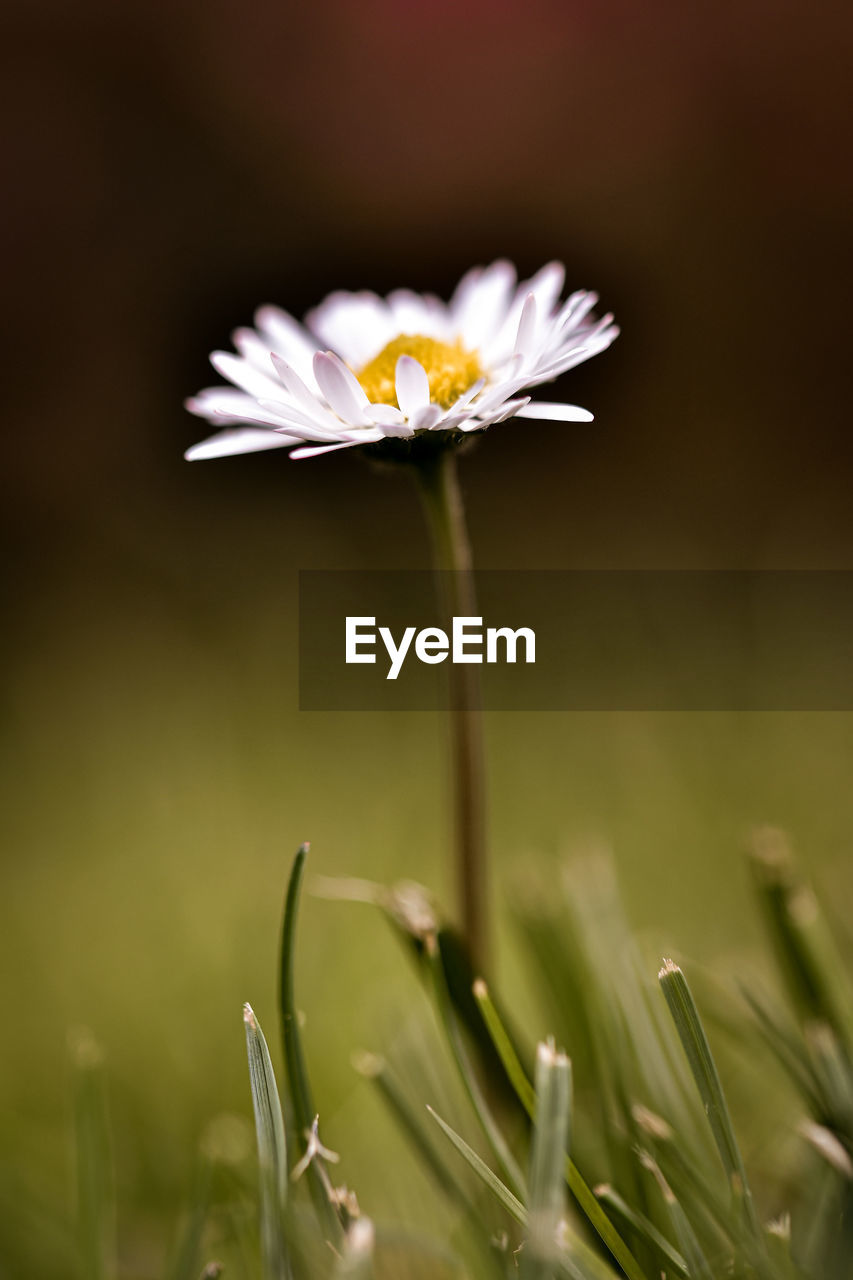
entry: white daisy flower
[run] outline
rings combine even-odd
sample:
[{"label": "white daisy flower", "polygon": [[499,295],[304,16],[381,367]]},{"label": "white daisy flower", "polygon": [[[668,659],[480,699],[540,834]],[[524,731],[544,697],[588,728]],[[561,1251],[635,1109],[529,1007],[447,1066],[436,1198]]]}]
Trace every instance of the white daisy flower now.
[{"label": "white daisy flower", "polygon": [[238,354],[214,351],[210,362],[233,386],[208,388],[187,402],[187,409],[224,429],[186,451],[189,461],[297,445],[290,457],[302,458],[353,446],[381,446],[370,451],[406,457],[414,440],[439,444],[514,416],[565,421],[592,421],[592,415],[577,406],[532,400],[521,392],[552,379],[608,347],[619,332],[610,315],[593,318],[597,295],[582,290],[560,301],[565,269],[558,263],[548,264],[528,281],[518,283],[513,265],[499,260],[486,268],[474,268],[463,277],[449,302],[401,289],[383,298],[369,292],[335,292],[306,317],[305,327],[277,307],[264,306],[255,315],[255,329],[238,329],[232,337]]}]

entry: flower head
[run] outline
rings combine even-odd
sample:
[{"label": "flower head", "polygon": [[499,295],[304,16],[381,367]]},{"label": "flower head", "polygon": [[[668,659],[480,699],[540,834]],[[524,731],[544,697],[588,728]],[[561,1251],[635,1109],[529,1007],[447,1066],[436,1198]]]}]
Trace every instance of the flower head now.
[{"label": "flower head", "polygon": [[519,283],[511,263],[499,260],[485,269],[475,268],[463,277],[449,302],[399,289],[383,299],[372,293],[335,292],[307,316],[304,326],[276,307],[264,306],[256,313],[254,329],[238,329],[232,338],[238,353],[213,352],[210,363],[231,385],[208,388],[187,402],[187,409],[224,429],[186,451],[190,460],[296,445],[291,457],[302,458],[342,448],[426,439],[437,444],[459,433],[475,432],[514,416],[590,422],[592,414],[574,405],[534,401],[520,392],[549,381],[606,348],[619,333],[610,316],[593,318],[597,295],[580,290],[561,302],[564,271],[559,263],[548,264],[530,280]]}]

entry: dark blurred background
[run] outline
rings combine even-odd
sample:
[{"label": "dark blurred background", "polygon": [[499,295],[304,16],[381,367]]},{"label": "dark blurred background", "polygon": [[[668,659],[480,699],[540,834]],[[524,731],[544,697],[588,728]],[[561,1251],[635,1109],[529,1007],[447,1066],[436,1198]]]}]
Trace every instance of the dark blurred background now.
[{"label": "dark blurred background", "polygon": [[[853,16],[850,5],[748,0],[726,4],[447,0],[425,5],[323,0],[310,6],[36,0],[4,16],[6,171],[4,248],[8,363],[3,515],[9,588],[2,639],[4,838],[0,986],[6,1017],[3,1204],[31,1195],[60,1216],[67,1197],[65,1039],[69,1026],[90,1025],[109,1061],[128,1275],[157,1271],[200,1133],[219,1109],[248,1114],[239,1002],[274,1023],[274,962],[279,901],[289,853],[310,836],[317,872],[420,879],[448,896],[442,722],[434,716],[300,715],[296,709],[294,585],[299,567],[425,567],[429,549],[411,491],[346,454],[293,464],[282,452],[190,466],[180,456],[206,429],[182,410],[182,399],[216,380],[206,355],[268,300],[299,315],[332,288],[425,288],[446,295],[468,265],[507,255],[527,274],[552,257],[566,262],[569,287],[596,288],[624,329],[613,349],[570,374],[556,392],[595,411],[593,426],[512,422],[496,428],[462,463],[472,534],[481,567],[853,567],[849,349]],[[488,724],[497,910],[520,864],[602,841],[612,845],[634,920],[691,955],[733,967],[759,943],[738,850],[749,823],[771,819],[791,828],[829,901],[849,902],[853,723],[842,715],[492,716]],[[334,1146],[356,1146],[367,1106],[349,1068],[349,1049],[397,1034],[411,979],[366,908],[307,901],[300,944],[309,1044]],[[369,1203],[391,1204],[394,1192],[365,1148],[348,1170]],[[501,963],[510,992],[523,981],[507,928]]]}]

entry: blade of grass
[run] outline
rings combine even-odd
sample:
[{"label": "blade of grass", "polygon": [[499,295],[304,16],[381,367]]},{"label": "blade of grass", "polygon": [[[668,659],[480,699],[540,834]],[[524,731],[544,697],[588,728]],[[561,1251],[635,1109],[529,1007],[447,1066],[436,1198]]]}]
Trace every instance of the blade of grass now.
[{"label": "blade of grass", "polygon": [[536,1110],[529,1168],[528,1228],[519,1266],[520,1280],[552,1280],[560,1253],[559,1235],[564,1209],[564,1162],[570,1135],[571,1087],[571,1066],[565,1054],[556,1052],[553,1044],[540,1043],[537,1050],[536,1071]]},{"label": "blade of grass", "polygon": [[826,1021],[832,1026],[848,1053],[853,1053],[853,991],[829,928],[814,894],[798,874],[787,838],[783,832],[769,827],[755,833],[751,850],[751,863],[767,919],[792,998],[804,1018]]},{"label": "blade of grass", "polygon": [[454,1202],[464,1206],[473,1214],[473,1207],[463,1187],[452,1175],[439,1155],[414,1110],[389,1069],[385,1060],[376,1054],[363,1052],[354,1056],[353,1064],[358,1072],[373,1083],[394,1118],[408,1138],[418,1157],[429,1171],[439,1188]]},{"label": "blade of grass", "polygon": [[[644,1273],[633,1254],[597,1200],[570,1157],[565,1156],[565,1176],[571,1191],[580,1208],[628,1279],[633,1280],[646,1280]],[[535,1092],[527,1077],[510,1038],[505,1029],[484,980],[478,979],[473,985],[473,993],[506,1075],[518,1098],[531,1120],[535,1117]]]},{"label": "blade of grass", "polygon": [[[526,1228],[529,1220],[527,1209],[513,1194],[481,1158],[432,1108],[428,1106],[427,1110],[471,1169],[519,1225]],[[561,1252],[556,1261],[560,1271],[576,1280],[614,1280],[614,1272],[576,1236],[570,1235],[566,1230],[564,1243],[570,1247],[573,1258]]]},{"label": "blade of grass", "polygon": [[462,1156],[476,1175],[489,1189],[502,1205],[519,1224],[526,1225],[527,1217],[524,1205],[478,1155],[429,1105],[426,1109],[456,1149]]},{"label": "blade of grass", "polygon": [[89,1033],[82,1030],[73,1037],[70,1045],[74,1074],[74,1122],[76,1169],[76,1209],[78,1245],[82,1268],[87,1280],[106,1280],[115,1274],[115,1193],[105,1081],[101,1051]]},{"label": "blade of grass", "polygon": [[666,960],[659,973],[659,980],[707,1116],[729,1183],[734,1201],[740,1205],[744,1217],[753,1236],[763,1243],[764,1238],[755,1210],[742,1157],[735,1135],[719,1076],[699,1014],[682,970],[670,960]]},{"label": "blade of grass", "polygon": [[[678,1204],[688,1217],[699,1239],[714,1243],[713,1256],[726,1249],[743,1260],[751,1277],[759,1277],[763,1280],[777,1280],[767,1259],[766,1238],[757,1239],[742,1214],[733,1214],[731,1194],[727,1178],[710,1178],[711,1168],[658,1117],[649,1112],[641,1118],[642,1108],[636,1108],[637,1116],[644,1141],[650,1143],[654,1161],[671,1187],[678,1187]],[[645,1147],[636,1149],[642,1164]]]},{"label": "blade of grass", "polygon": [[390,1112],[408,1139],[415,1152],[453,1208],[460,1212],[471,1240],[459,1242],[459,1248],[465,1256],[473,1249],[470,1260],[473,1267],[480,1266],[485,1253],[490,1255],[491,1267],[489,1274],[498,1274],[497,1262],[482,1211],[475,1203],[464,1184],[457,1179],[442,1159],[420,1120],[382,1057],[369,1053],[359,1053],[354,1060],[354,1066],[364,1077],[372,1081]]},{"label": "blade of grass", "polygon": [[828,1023],[812,1023],[805,1030],[805,1039],[808,1053],[825,1111],[824,1119],[833,1127],[837,1127],[853,1137],[853,1075],[850,1062],[833,1028]]},{"label": "blade of grass", "polygon": [[174,1262],[169,1272],[170,1280],[196,1280],[198,1269],[202,1237],[210,1206],[213,1175],[212,1162],[203,1154],[199,1159],[194,1176],[190,1207],[176,1253]]},{"label": "blade of grass", "polygon": [[[295,939],[301,887],[309,845],[305,842],[298,850],[293,863],[286,894],[281,932],[279,993],[283,1052],[287,1076],[287,1084],[293,1119],[294,1132],[290,1136],[290,1145],[303,1155],[307,1149],[307,1139],[316,1116],[301,1040],[298,1012],[295,1001]],[[307,1169],[308,1184],[314,1206],[322,1228],[330,1241],[339,1243],[341,1238],[341,1220],[330,1202],[326,1184],[317,1161],[311,1160]]]},{"label": "blade of grass", "polygon": [[288,1177],[286,1140],[280,1101],[266,1040],[250,1005],[243,1006],[251,1091],[254,1111],[259,1165],[261,1240],[263,1273],[267,1280],[282,1280],[291,1274],[283,1226],[283,1220],[286,1204]]},{"label": "blade of grass", "polygon": [[651,1155],[641,1151],[639,1155],[642,1164],[651,1172],[658,1184],[681,1250],[686,1261],[688,1272],[692,1280],[715,1280],[714,1273],[695,1232],[681,1205],[659,1167]]},{"label": "blade of grass", "polygon": [[613,1188],[605,1184],[595,1189],[596,1196],[607,1205],[613,1215],[625,1222],[633,1231],[646,1240],[653,1250],[663,1270],[670,1271],[683,1280],[691,1280],[685,1259],[647,1217],[631,1208]]},{"label": "blade of grass", "polygon": [[815,1079],[814,1065],[810,1060],[804,1041],[787,1028],[780,1018],[756,992],[742,984],[740,990],[754,1018],[757,1029],[763,1041],[808,1103],[812,1111],[817,1112],[822,1104],[820,1084]]},{"label": "blade of grass", "polygon": [[467,1053],[452,1005],[437,940],[433,937],[427,940],[426,950],[439,1015],[459,1072],[478,1120],[509,1185],[516,1196],[524,1200],[527,1193],[524,1176],[488,1106]]}]

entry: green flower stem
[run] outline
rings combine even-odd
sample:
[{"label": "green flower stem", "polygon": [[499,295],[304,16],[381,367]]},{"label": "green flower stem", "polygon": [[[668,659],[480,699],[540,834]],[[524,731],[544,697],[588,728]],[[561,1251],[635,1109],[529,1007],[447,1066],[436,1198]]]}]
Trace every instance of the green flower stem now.
[{"label": "green flower stem", "polygon": [[[449,665],[456,881],[464,935],[473,967],[478,974],[489,971],[488,876],[485,822],[485,777],[479,681],[476,665]],[[456,450],[446,446],[432,457],[418,462],[415,472],[430,527],[443,607],[446,617],[477,615],[472,570],[472,559],[456,465]]]}]

